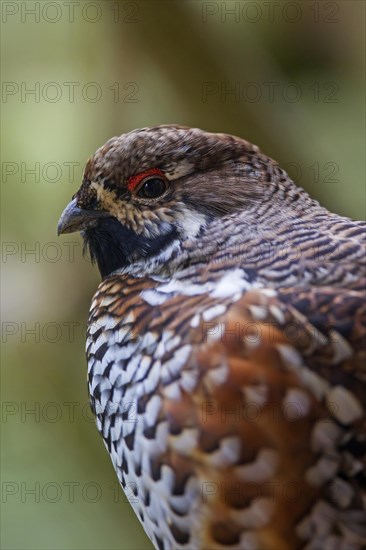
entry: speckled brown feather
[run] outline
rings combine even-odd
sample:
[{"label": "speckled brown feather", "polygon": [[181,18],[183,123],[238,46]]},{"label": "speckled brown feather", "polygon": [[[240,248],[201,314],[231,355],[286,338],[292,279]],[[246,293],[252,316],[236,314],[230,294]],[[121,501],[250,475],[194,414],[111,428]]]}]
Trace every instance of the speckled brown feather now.
[{"label": "speckled brown feather", "polygon": [[[365,295],[360,291],[326,288],[282,288],[275,293],[265,290],[250,291],[239,301],[228,308],[227,313],[215,320],[216,327],[224,327],[218,339],[214,324],[201,323],[197,328],[190,327],[190,320],[204,300],[195,296],[186,301],[182,316],[169,318],[169,310],[179,308],[179,299],[173,298],[165,303],[163,308],[144,306],[140,308],[133,307],[141,289],[141,281],[124,280],[116,276],[103,283],[91,321],[96,322],[103,309],[103,302],[113,291],[116,302],[108,305],[108,314],[114,313],[122,318],[134,311],[133,333],[143,335],[146,331],[177,330],[178,321],[182,346],[188,341],[193,347],[183,370],[197,372],[196,382],[191,392],[182,391],[179,399],[172,399],[164,395],[164,381],[160,381],[156,391],[163,399],[159,420],[168,422],[170,436],[165,451],[153,458],[153,470],[160,471],[164,464],[177,473],[176,484],[181,490],[190,478],[196,481],[195,498],[199,500],[200,520],[189,532],[175,525],[173,512],[169,523],[173,530],[171,547],[206,548],[221,548],[226,545],[235,548],[283,549],[301,548],[311,536],[321,544],[331,537],[342,538],[341,521],[336,519],[326,528],[310,516],[312,509],[319,503],[328,503],[332,510],[338,508],[337,498],[331,497],[332,484],[337,477],[336,473],[319,485],[307,482],[306,475],[325,453],[314,444],[315,432],[321,420],[340,429],[339,444],[326,450],[338,455],[340,465],[337,472],[354,493],[348,507],[338,509],[346,517],[347,510],[363,510],[365,496],[361,481],[346,473],[352,445],[365,449],[366,426],[364,414],[353,422],[342,423],[342,414],[336,401],[326,403],[331,387],[340,385],[348,390],[359,404],[366,402],[364,365],[362,358],[365,348]],[[244,482],[237,469],[255,463],[262,449],[269,451],[267,470],[256,478],[254,473]],[[213,454],[228,437],[238,442],[237,453],[225,464],[212,463]],[[176,451],[174,441],[186,430],[195,430],[196,444],[188,452]],[[285,394],[295,389],[305,402],[288,399],[284,410]],[[345,346],[344,339],[353,345],[352,352],[346,347],[346,357],[341,357],[339,349]],[[216,373],[227,363],[228,371],[224,381]],[[300,529],[307,520],[313,526],[304,533]],[[297,327],[296,337],[286,332],[287,327]],[[358,535],[359,549],[365,542],[365,534]],[[208,298],[203,310],[210,307],[213,301]],[[242,522],[240,514],[245,512],[248,517]],[[168,360],[172,354],[166,354],[161,360]]]}]

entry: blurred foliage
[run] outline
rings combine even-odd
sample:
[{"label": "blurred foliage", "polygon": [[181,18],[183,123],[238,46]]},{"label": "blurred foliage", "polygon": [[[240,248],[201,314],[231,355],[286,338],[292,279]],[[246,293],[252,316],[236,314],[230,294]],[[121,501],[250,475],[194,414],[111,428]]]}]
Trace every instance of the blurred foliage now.
[{"label": "blurred foliage", "polygon": [[330,209],[351,217],[365,217],[364,21],[365,2],[353,1],[329,2],[273,2],[243,2],[157,1],[129,2],[2,2],[2,210],[2,355],[1,378],[2,412],[1,478],[2,484],[1,547],[5,549],[143,549],[152,547],[117,486],[111,463],[88,411],[84,349],[88,305],[100,277],[82,256],[80,236],[74,235],[56,240],[56,226],[60,213],[79,185],[85,159],[110,137],[138,127],[166,123],[176,123],[239,135],[253,142],[282,165],[305,188]]}]

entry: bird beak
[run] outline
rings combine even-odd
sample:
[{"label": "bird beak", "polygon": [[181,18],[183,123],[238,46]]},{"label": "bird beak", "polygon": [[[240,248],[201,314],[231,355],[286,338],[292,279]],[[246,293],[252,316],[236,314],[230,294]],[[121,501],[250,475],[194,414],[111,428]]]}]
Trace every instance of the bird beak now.
[{"label": "bird beak", "polygon": [[99,218],[109,216],[107,212],[95,210],[85,210],[78,207],[76,199],[73,199],[67,206],[62,213],[58,224],[57,231],[58,235],[66,233],[70,233],[83,230],[97,225]]}]

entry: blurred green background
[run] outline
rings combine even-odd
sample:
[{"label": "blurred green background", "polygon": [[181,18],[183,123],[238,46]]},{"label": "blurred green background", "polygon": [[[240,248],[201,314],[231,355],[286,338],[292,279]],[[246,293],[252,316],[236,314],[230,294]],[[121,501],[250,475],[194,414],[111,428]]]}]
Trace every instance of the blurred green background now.
[{"label": "blurred green background", "polygon": [[295,180],[331,210],[362,219],[365,215],[364,1],[248,2],[205,2],[191,1],[86,2],[2,2],[2,177],[1,194],[2,249],[1,480],[2,494],[1,547],[7,549],[147,549],[152,547],[117,486],[111,463],[89,413],[86,387],[85,328],[90,300],[100,279],[97,272],[83,256],[79,235],[56,238],[58,216],[79,185],[85,160],[110,137],[139,127],[174,122],[239,135],[255,143],[288,170]]}]

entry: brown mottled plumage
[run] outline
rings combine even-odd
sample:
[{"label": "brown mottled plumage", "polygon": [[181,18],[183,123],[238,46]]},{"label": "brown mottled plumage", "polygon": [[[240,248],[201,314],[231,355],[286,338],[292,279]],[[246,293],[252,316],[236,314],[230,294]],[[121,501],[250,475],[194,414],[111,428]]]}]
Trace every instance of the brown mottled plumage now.
[{"label": "brown mottled plumage", "polygon": [[330,213],[295,185],[283,170],[255,146],[239,138],[176,126],[139,129],[110,140],[87,162],[81,187],[59,221],[59,233],[81,230],[92,257],[97,262],[103,278],[91,306],[87,343],[89,385],[92,407],[118,477],[155,548],[278,550],[309,549],[360,550],[366,546],[366,389],[365,224]]}]

